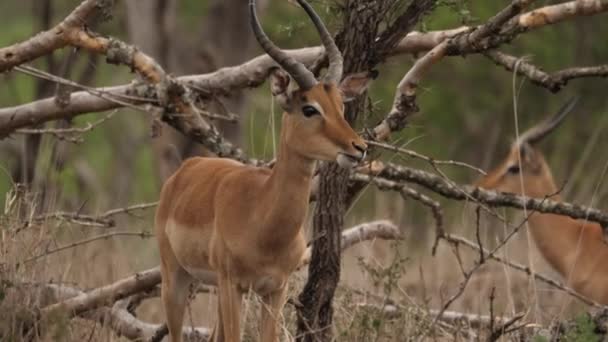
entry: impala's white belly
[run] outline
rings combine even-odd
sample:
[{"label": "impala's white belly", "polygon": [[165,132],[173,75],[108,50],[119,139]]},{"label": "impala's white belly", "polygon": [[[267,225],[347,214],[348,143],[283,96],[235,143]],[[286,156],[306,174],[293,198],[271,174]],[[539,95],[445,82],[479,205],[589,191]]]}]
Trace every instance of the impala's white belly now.
[{"label": "impala's white belly", "polygon": [[172,220],[168,220],[165,227],[165,231],[173,252],[182,268],[194,277],[204,281],[213,279],[214,283],[216,278],[215,273],[209,263],[209,242],[211,237],[212,229],[211,225],[202,228],[196,228],[186,227]]}]

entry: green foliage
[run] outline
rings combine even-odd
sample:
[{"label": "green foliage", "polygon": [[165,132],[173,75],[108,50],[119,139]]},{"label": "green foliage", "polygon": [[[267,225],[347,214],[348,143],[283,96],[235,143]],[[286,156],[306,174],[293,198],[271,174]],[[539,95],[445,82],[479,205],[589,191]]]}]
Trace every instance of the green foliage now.
[{"label": "green foliage", "polygon": [[532,342],[549,342],[549,339],[546,337],[540,335],[536,335],[532,338]]},{"label": "green foliage", "polygon": [[574,322],[574,326],[567,330],[564,336],[563,340],[566,342],[598,342],[602,340],[595,332],[596,326],[589,314],[585,313],[580,315],[575,318]]}]

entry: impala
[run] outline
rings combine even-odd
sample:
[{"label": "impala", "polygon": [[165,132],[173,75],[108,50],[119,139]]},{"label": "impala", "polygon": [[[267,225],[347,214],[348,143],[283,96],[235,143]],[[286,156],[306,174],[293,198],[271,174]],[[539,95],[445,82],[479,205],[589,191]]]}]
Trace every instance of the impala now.
[{"label": "impala", "polygon": [[[534,212],[529,217],[529,229],[534,242],[545,259],[564,279],[568,285],[581,294],[599,303],[608,304],[608,246],[602,241],[602,231],[600,225],[559,215]],[[513,144],[507,157],[500,165],[478,181],[477,185],[483,188],[540,198],[549,196],[556,201],[561,200],[551,172],[541,152],[533,146],[555,129],[573,108],[576,100],[572,99],[554,116],[549,118],[522,134]]]},{"label": "impala", "polygon": [[[306,248],[302,227],[308,209],[311,181],[316,160],[337,161],[342,167],[353,168],[364,158],[367,146],[362,138],[355,133],[344,118],[344,96],[356,96],[364,91],[372,76],[355,75],[348,77],[338,85],[342,77],[342,56],[324,25],[312,8],[303,0],[298,0],[316,27],[328,55],[329,65],[323,80],[318,81],[306,67],[275,46],[263,31],[257,18],[254,1],[249,2],[251,24],[257,40],[265,52],[289,74],[276,70],[271,73],[271,91],[284,110],[276,164],[271,169],[248,166],[232,160],[216,158],[194,158],[186,160],[163,186],[156,215],[156,230],[161,259],[162,285],[162,299],[171,340],[180,342],[184,312],[190,283],[201,278],[217,282],[218,288],[218,319],[212,335],[214,341],[240,341],[240,311],[242,294],[250,289],[262,297],[261,341],[278,341],[281,310],[285,303],[288,277],[300,263]],[[289,89],[290,75],[298,87]]]}]

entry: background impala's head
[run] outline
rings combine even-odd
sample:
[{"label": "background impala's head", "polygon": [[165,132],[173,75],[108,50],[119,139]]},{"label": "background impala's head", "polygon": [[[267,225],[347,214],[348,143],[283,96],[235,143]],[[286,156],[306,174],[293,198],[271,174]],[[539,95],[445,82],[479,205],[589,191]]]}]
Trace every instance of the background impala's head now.
[{"label": "background impala's head", "polygon": [[[337,160],[342,167],[355,167],[365,156],[367,146],[364,141],[350,126],[344,117],[344,101],[361,94],[367,87],[371,79],[375,77],[376,72],[367,72],[346,77],[342,82],[342,55],[321,20],[308,3],[303,0],[297,0],[310,17],[320,36],[329,59],[329,66],[324,78],[318,81],[310,70],[273,44],[262,29],[255,11],[255,0],[250,0],[251,24],[257,40],[266,53],[272,57],[282,68],[274,70],[271,75],[271,88],[273,95],[284,110],[282,126],[283,147],[306,158],[321,160]],[[290,87],[291,80],[295,81],[297,88]]]},{"label": "background impala's head", "polygon": [[553,195],[557,191],[552,174],[542,154],[534,146],[555,129],[572,110],[579,98],[573,98],[564,105],[556,115],[548,118],[525,132],[514,142],[506,159],[497,167],[476,182],[477,186],[488,189],[525,195],[533,197],[542,197],[548,195]]}]

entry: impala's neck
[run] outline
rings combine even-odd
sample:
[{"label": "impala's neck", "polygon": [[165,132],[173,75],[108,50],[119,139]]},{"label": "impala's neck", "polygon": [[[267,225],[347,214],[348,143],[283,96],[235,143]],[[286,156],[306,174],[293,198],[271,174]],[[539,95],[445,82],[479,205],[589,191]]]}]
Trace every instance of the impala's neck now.
[{"label": "impala's neck", "polygon": [[291,149],[286,142],[285,125],[283,125],[277,159],[265,187],[266,193],[262,195],[263,200],[260,204],[265,208],[266,212],[263,219],[263,232],[260,237],[264,239],[264,244],[268,246],[287,246],[299,233],[306,216],[309,205],[310,187],[314,169],[315,161],[299,154]]},{"label": "impala's neck", "polygon": [[529,219],[529,225],[530,232],[539,250],[547,262],[563,276],[569,271],[569,266],[572,262],[571,258],[572,254],[577,248],[581,231],[580,227],[575,220],[563,216],[552,214],[533,213]]},{"label": "impala's neck", "polygon": [[[581,232],[581,227],[576,220],[560,215],[540,213],[533,213],[529,218],[529,226],[530,232],[539,250],[547,262],[562,275],[566,275],[570,270],[570,266],[574,259]],[[531,197],[542,198],[548,195],[557,194],[558,190],[550,174],[545,178],[545,183],[536,191],[530,188],[527,195]],[[562,200],[558,194],[550,197],[551,200],[561,202]]]}]

